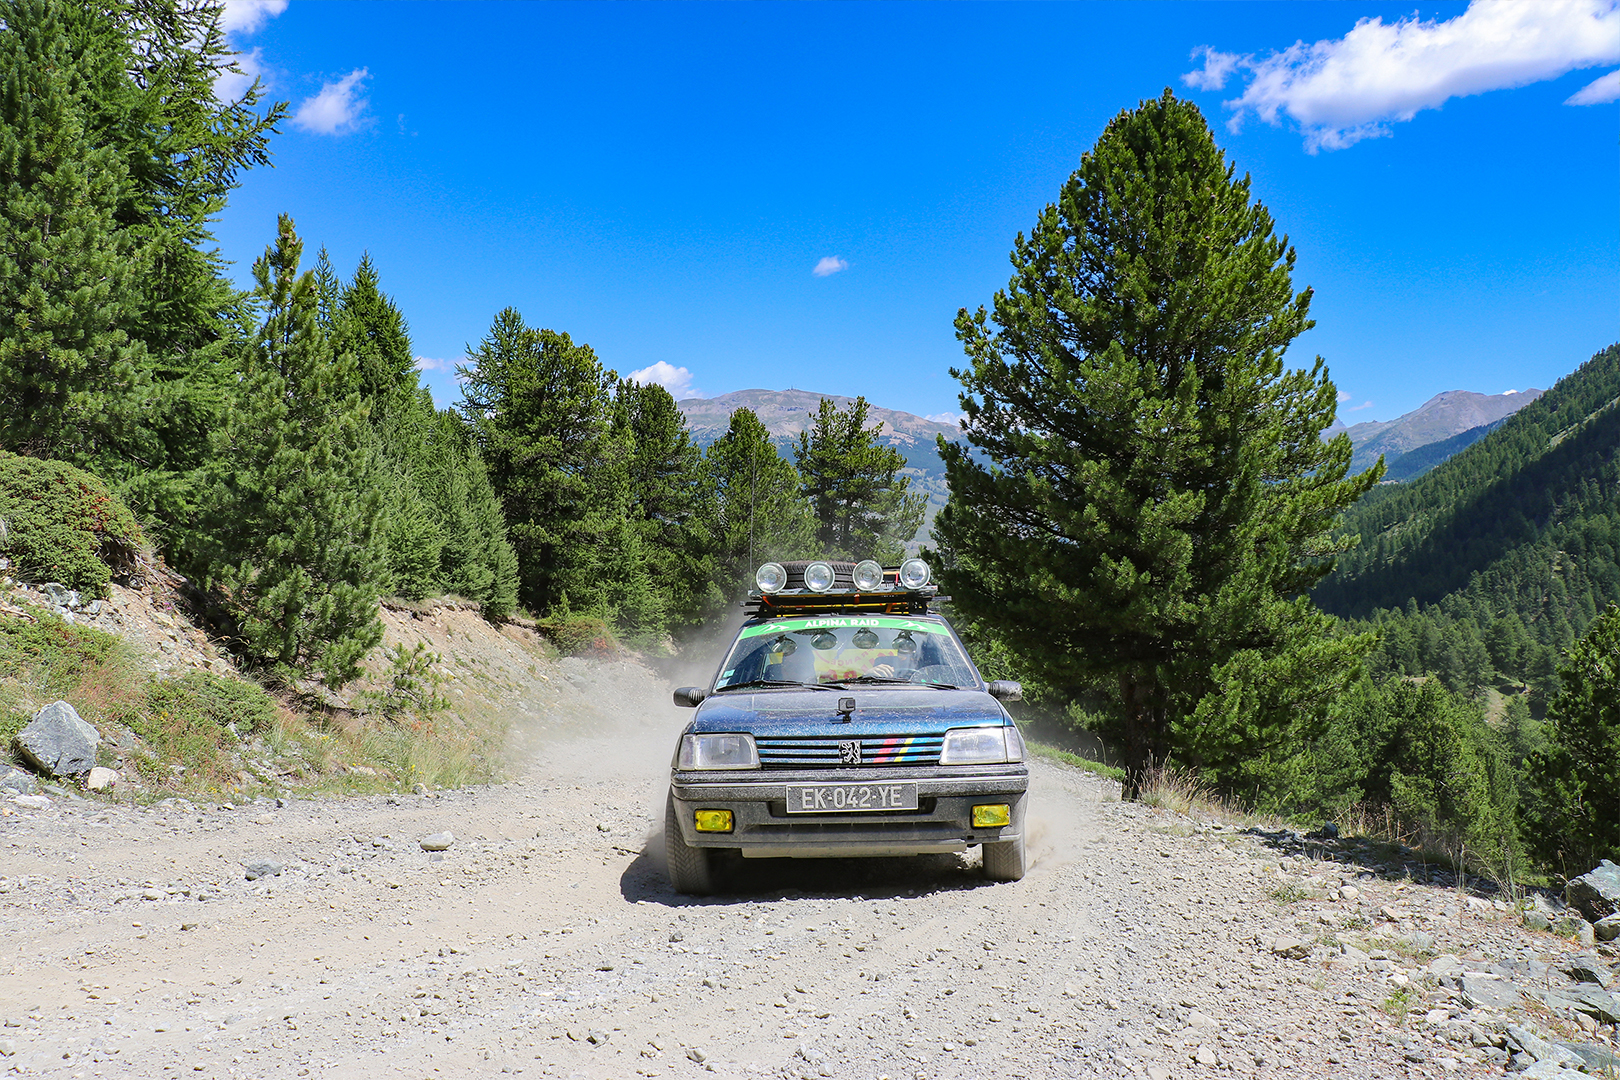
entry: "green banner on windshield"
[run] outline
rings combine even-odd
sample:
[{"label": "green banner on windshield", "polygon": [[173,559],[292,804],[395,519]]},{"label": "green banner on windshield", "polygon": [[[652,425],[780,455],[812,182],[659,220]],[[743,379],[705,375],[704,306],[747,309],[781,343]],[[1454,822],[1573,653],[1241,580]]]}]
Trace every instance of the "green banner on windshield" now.
[{"label": "green banner on windshield", "polygon": [[739,638],[748,638],[759,635],[849,627],[865,627],[928,633],[948,636],[948,630],[941,623],[890,616],[814,616],[775,619],[769,622],[743,628]]}]

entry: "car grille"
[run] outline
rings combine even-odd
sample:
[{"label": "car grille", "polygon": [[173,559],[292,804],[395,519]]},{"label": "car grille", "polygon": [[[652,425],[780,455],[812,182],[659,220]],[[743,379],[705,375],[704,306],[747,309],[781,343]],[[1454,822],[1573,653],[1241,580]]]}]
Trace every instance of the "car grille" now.
[{"label": "car grille", "polygon": [[841,744],[848,741],[859,741],[861,749],[860,766],[893,766],[938,764],[944,735],[936,735],[869,736],[854,740],[819,736],[765,738],[756,737],[756,744],[763,768],[834,768],[846,765]]}]

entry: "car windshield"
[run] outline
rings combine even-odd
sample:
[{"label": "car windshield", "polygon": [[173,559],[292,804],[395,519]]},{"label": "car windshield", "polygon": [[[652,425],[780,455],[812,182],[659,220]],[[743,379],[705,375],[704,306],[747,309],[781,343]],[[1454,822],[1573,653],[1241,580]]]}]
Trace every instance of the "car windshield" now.
[{"label": "car windshield", "polygon": [[888,616],[822,616],[784,618],[744,628],[720,672],[716,690],[747,685],[823,685],[853,682],[927,684],[971,687],[976,681],[971,667],[954,638],[941,623],[923,619]]}]

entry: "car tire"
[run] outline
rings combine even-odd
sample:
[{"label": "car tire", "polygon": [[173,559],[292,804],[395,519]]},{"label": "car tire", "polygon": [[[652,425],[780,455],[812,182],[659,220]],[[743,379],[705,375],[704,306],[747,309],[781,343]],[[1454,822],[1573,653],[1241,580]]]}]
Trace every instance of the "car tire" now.
[{"label": "car tire", "polygon": [[710,849],[690,846],[683,839],[675,801],[671,795],[667,801],[665,832],[666,865],[668,878],[675,892],[695,896],[706,896],[713,892],[714,876],[712,853]]},{"label": "car tire", "polygon": [[984,876],[991,881],[1018,881],[1026,874],[1025,839],[1021,835],[1014,840],[982,844],[982,863]]}]

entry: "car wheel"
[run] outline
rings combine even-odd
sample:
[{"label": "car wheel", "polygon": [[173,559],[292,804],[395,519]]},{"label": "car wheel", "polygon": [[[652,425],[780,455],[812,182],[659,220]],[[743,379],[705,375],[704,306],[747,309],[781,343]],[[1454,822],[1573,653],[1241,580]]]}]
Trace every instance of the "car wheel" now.
[{"label": "car wheel", "polygon": [[710,894],[713,890],[713,867],[710,849],[690,846],[683,839],[675,801],[671,795],[667,801],[665,830],[666,864],[668,877],[675,892],[688,895],[701,896]]},{"label": "car wheel", "polygon": [[982,848],[982,863],[985,877],[994,881],[1017,881],[1023,877],[1026,869],[1025,839],[1021,835],[1014,840],[992,843],[983,843]]}]

